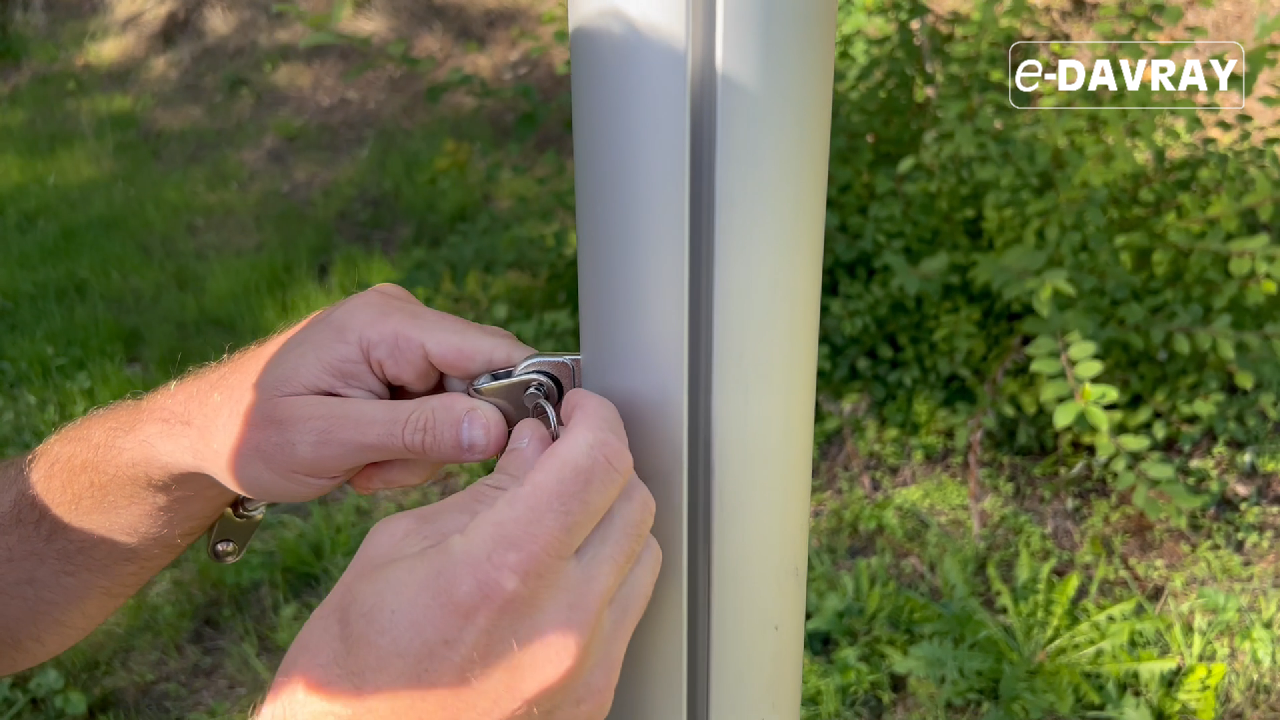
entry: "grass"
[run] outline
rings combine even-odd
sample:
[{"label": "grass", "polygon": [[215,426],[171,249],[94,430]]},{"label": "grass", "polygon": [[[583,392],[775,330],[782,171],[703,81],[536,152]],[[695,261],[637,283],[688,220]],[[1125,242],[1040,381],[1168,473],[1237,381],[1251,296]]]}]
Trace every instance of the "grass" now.
[{"label": "grass", "polygon": [[[150,388],[374,282],[401,282],[434,307],[510,328],[531,344],[559,351],[576,347],[572,166],[564,152],[563,84],[512,92],[499,86],[476,102],[450,104],[441,84],[395,113],[332,119],[271,89],[278,67],[345,59],[342,50],[274,47],[213,73],[216,102],[198,95],[198,114],[176,112],[193,99],[142,81],[143,68],[79,68],[71,51],[37,37],[7,42],[0,50],[32,57],[0,106],[0,456],[22,453],[62,424],[97,406]],[[870,422],[850,422],[861,463],[822,464],[815,480],[803,712],[806,718],[1079,717],[1084,708],[1110,708],[1112,718],[1280,717],[1273,646],[1280,609],[1273,552],[1280,511],[1262,502],[1179,526],[1157,526],[1109,498],[1052,488],[1063,469],[1037,467],[1014,457],[988,461],[987,531],[973,539],[962,467],[926,458],[918,449],[947,443],[924,432],[905,439]],[[446,493],[457,482],[367,499],[344,493],[270,516],[246,559],[230,567],[212,566],[193,548],[91,637],[41,668],[0,682],[0,720],[90,716],[105,718],[247,718],[284,650],[377,518]]]},{"label": "grass", "polygon": [[[200,123],[178,130],[156,131],[153,100],[108,76],[54,66],[18,85],[0,108],[0,329],[0,455],[11,456],[31,448],[61,424],[130,393],[142,392],[371,284],[390,280],[414,289],[430,305],[480,320],[508,324],[527,341],[559,350],[577,347],[573,297],[556,278],[573,273],[572,176],[565,160],[526,144],[509,148],[481,125],[441,116],[408,129],[390,123],[371,129],[359,144],[335,155],[331,137],[317,127],[289,138],[290,163],[265,168],[249,160],[265,134],[283,125],[269,114],[239,127],[212,113]],[[267,522],[251,556],[234,566],[214,568],[194,548],[86,641],[39,671],[0,683],[0,718],[63,717],[68,697],[83,697],[94,717],[245,717],[303,619],[341,572],[368,528],[382,515],[438,497],[439,488],[370,500],[342,494]],[[327,181],[302,198],[283,190],[297,165],[326,163]]]},{"label": "grass", "polygon": [[[983,506],[989,522],[980,541],[970,535],[967,487],[959,465],[923,466],[907,457],[881,464],[863,475],[837,470],[815,486],[810,567],[804,716],[810,720],[856,717],[1081,717],[1087,707],[1106,706],[1121,717],[1275,717],[1279,711],[1273,651],[1280,597],[1274,590],[1273,550],[1280,508],[1252,505],[1238,515],[1193,527],[1152,526],[1140,511],[1107,498],[1027,492],[1037,484],[1032,469],[1012,463],[984,478],[992,492]],[[864,457],[893,458],[897,443],[870,429],[859,440]]]}]

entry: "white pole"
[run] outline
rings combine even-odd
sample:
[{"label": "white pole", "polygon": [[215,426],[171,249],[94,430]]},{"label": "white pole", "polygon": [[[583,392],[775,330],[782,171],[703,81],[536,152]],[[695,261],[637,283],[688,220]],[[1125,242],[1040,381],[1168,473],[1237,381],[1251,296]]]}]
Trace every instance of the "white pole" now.
[{"label": "white pole", "polygon": [[654,598],[629,650],[611,717],[621,720],[730,720],[798,717],[799,707],[814,390],[836,3],[830,0],[569,0],[584,385],[616,402],[624,418],[639,471],[659,503],[654,532],[664,550],[664,566]]}]

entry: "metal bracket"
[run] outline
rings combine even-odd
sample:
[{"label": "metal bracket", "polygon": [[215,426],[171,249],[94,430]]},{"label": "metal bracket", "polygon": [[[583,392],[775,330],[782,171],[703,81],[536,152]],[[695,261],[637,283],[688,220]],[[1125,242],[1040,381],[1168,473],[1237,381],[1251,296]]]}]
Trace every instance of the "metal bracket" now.
[{"label": "metal bracket", "polygon": [[516,366],[495,371],[481,376],[473,381],[468,391],[469,395],[489,402],[499,408],[507,422],[509,431],[522,420],[529,417],[539,417],[547,425],[554,439],[558,436],[559,426],[558,411],[561,402],[570,389],[581,387],[581,358],[579,354],[557,353],[540,353],[528,357]]},{"label": "metal bracket", "polygon": [[242,557],[250,540],[263,520],[268,503],[256,500],[240,495],[229,507],[225,509],[209,530],[207,548],[208,555],[214,561],[225,564],[233,563]]}]

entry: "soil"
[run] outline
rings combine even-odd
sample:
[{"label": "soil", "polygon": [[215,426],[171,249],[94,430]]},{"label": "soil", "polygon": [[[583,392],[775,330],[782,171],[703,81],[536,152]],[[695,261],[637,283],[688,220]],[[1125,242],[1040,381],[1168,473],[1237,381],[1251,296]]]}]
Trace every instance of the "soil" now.
[{"label": "soil", "polygon": [[[565,25],[565,0],[350,0],[345,19],[329,27],[333,0],[302,0],[292,3],[269,0],[63,0],[47,5],[40,0],[9,0],[22,3],[13,10],[28,29],[64,46],[80,47],[74,55],[65,54],[59,65],[73,64],[83,76],[147,101],[147,129],[158,134],[192,128],[260,128],[260,140],[241,152],[249,163],[296,176],[295,159],[285,147],[292,132],[323,132],[327,154],[337,157],[362,150],[375,130],[390,125],[408,126],[468,107],[468,100],[456,93],[439,100],[428,99],[427,90],[461,71],[497,90],[527,84],[543,99],[562,97],[568,92],[567,47],[553,38]],[[16,68],[0,69],[0,94],[31,74],[49,69],[30,61]],[[369,38],[369,47],[347,42],[300,47],[329,29],[356,38]],[[303,173],[321,177],[294,177],[300,190],[323,183],[323,163],[309,162]],[[572,150],[567,134],[539,139],[559,150]],[[501,119],[505,109],[499,102],[484,109]],[[392,57],[400,49],[404,63]]]}]

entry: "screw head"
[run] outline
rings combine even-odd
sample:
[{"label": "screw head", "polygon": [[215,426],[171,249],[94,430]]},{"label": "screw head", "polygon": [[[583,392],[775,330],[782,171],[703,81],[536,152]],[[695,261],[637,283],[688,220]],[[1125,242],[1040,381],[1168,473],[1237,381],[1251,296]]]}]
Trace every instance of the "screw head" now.
[{"label": "screw head", "polygon": [[239,551],[238,544],[231,540],[221,540],[214,544],[212,551],[215,560],[222,562],[227,562],[236,557]]}]

